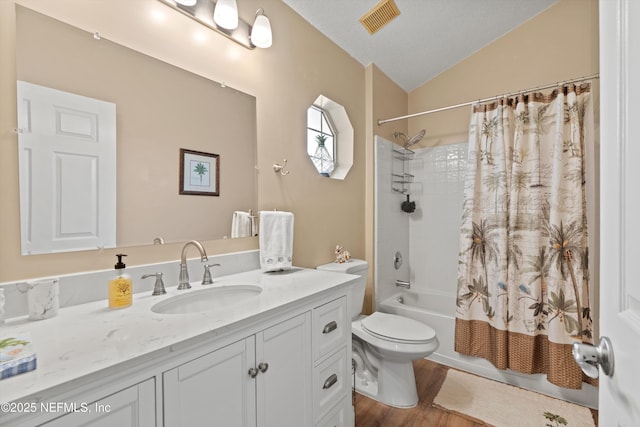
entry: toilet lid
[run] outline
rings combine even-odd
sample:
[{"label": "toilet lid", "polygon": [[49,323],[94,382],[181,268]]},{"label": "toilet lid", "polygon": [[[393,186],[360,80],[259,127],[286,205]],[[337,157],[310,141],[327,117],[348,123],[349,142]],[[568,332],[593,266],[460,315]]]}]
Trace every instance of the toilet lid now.
[{"label": "toilet lid", "polygon": [[432,328],[425,324],[410,318],[397,315],[379,312],[375,312],[361,321],[362,328],[371,334],[385,339],[400,342],[425,343],[435,338],[436,334]]}]

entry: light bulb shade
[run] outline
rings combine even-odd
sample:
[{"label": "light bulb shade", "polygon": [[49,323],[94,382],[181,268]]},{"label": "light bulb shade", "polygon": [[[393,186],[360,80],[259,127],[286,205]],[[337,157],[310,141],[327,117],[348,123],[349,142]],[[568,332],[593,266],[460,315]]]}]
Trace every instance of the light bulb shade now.
[{"label": "light bulb shade", "polygon": [[251,43],[257,47],[262,48],[269,48],[272,44],[272,34],[270,22],[267,16],[263,14],[258,14],[253,25],[251,32]]},{"label": "light bulb shade", "polygon": [[184,6],[194,6],[197,2],[197,0],[175,0],[176,2],[177,3]]},{"label": "light bulb shade", "polygon": [[213,17],[216,24],[222,28],[230,30],[234,29],[238,27],[238,11],[237,7],[236,0],[218,0],[215,6],[214,13]]}]

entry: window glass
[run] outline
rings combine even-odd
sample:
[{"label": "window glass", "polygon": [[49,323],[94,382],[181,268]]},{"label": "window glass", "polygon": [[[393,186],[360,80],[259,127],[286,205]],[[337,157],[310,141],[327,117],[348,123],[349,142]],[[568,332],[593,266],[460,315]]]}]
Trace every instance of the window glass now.
[{"label": "window glass", "polygon": [[336,134],[332,125],[328,113],[323,109],[313,104],[308,110],[307,115],[307,152],[314,165],[320,174],[324,176],[330,176],[335,167],[336,160],[335,155]]}]

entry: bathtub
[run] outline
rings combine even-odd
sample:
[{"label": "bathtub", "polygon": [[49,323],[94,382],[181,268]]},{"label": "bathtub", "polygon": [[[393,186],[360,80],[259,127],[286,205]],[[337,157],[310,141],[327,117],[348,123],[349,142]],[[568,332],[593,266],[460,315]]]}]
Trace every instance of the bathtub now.
[{"label": "bathtub", "polygon": [[594,408],[598,408],[598,389],[585,383],[582,390],[571,390],[558,387],[548,382],[542,374],[531,375],[510,371],[497,370],[488,360],[480,358],[462,355],[454,351],[455,314],[456,308],[455,295],[430,291],[414,290],[403,290],[378,303],[377,311],[400,315],[414,319],[426,324],[433,328],[437,335],[440,345],[427,359],[452,367],[516,386]]}]

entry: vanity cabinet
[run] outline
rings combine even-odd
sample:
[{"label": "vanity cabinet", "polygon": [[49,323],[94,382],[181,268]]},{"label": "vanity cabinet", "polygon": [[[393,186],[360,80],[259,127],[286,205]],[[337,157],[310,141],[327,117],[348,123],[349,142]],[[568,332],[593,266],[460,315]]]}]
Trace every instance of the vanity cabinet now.
[{"label": "vanity cabinet", "polygon": [[194,426],[255,427],[307,426],[312,424],[311,370],[310,314],[307,312],[277,324],[242,340],[188,362],[163,374],[164,418],[166,427]]},{"label": "vanity cabinet", "polygon": [[[98,319],[83,329],[97,331],[88,338],[96,345],[112,340],[99,351],[86,350],[92,357],[74,359],[79,369],[89,373],[70,376],[68,380],[15,400],[38,408],[37,412],[0,414],[0,425],[8,427],[60,426],[125,427],[190,427],[205,426],[238,427],[353,427],[353,414],[351,404],[351,331],[347,313],[349,284],[333,290],[323,283],[330,280],[337,287],[349,279],[327,277],[327,273],[301,269],[295,281],[288,276],[275,276],[279,281],[265,285],[256,307],[240,306],[218,314],[203,313],[160,316],[134,310],[150,310],[154,298],[140,298],[125,318],[118,317],[121,312],[109,312],[112,318],[104,328]],[[35,342],[46,342],[46,333],[69,339],[59,346],[71,346],[76,335],[65,333],[76,319],[59,315],[47,324],[35,322],[31,332]],[[7,380],[21,386],[21,380],[56,374],[51,361],[72,369],[65,361],[43,345],[42,363],[30,378],[27,374]],[[137,345],[139,349],[116,363],[97,369],[103,358],[113,358]],[[68,405],[51,411],[42,410],[40,404],[49,402]],[[87,304],[83,319],[93,313],[97,304]],[[138,326],[119,336],[119,331],[131,326],[131,314]],[[162,338],[168,341],[155,346]]]},{"label": "vanity cabinet", "polygon": [[[48,427],[78,427],[82,426],[101,427],[156,427],[155,406],[156,401],[155,392],[155,380],[152,378],[139,384],[132,386],[92,403],[83,403],[75,405],[76,410],[41,425]],[[67,403],[68,406],[74,403]]]},{"label": "vanity cabinet", "polygon": [[276,324],[253,335],[163,373],[164,419],[166,427],[210,425],[229,427],[294,427],[320,425],[347,426],[350,400],[348,345],[351,333],[346,320],[346,298],[342,297],[316,307],[311,310]]}]

